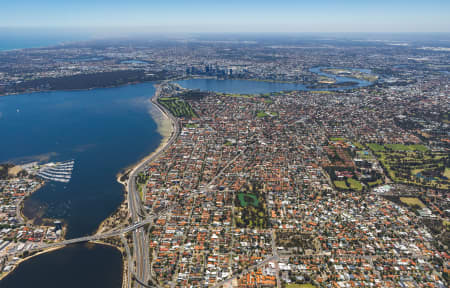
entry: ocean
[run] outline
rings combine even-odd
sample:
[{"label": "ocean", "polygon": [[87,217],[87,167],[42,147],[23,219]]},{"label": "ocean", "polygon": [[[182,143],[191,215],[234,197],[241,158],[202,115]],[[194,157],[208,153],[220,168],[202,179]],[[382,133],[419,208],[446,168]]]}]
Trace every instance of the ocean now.
[{"label": "ocean", "polygon": [[57,44],[87,40],[90,38],[90,34],[85,33],[70,31],[45,30],[29,29],[14,29],[0,28],[0,51],[30,48],[38,48],[59,45]]}]

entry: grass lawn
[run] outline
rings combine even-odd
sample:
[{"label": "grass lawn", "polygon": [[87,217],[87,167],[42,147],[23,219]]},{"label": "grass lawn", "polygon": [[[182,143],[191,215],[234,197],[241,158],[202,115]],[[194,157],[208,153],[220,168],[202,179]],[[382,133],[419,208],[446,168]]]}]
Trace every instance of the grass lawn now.
[{"label": "grass lawn", "polygon": [[357,180],[350,178],[346,180],[350,184],[350,188],[357,191],[361,191],[363,187],[361,183]]},{"label": "grass lawn", "polygon": [[331,137],[330,140],[333,141],[346,141],[347,139],[346,138],[338,137]]},{"label": "grass lawn", "polygon": [[409,206],[414,206],[416,205],[422,208],[426,207],[426,205],[419,199],[414,197],[400,197],[400,201],[405,204]]},{"label": "grass lawn", "polygon": [[444,176],[450,179],[450,168],[448,167],[445,168]]},{"label": "grass lawn", "polygon": [[286,288],[315,288],[317,287],[311,284],[288,284],[287,283]]},{"label": "grass lawn", "polygon": [[360,143],[355,141],[356,142],[352,142],[353,145],[359,149],[363,149],[364,151],[365,147]]},{"label": "grass lawn", "polygon": [[266,117],[270,115],[263,111],[258,111],[257,113],[257,117],[260,118]]},{"label": "grass lawn", "polygon": [[349,187],[347,186],[345,181],[334,181],[334,186],[335,184],[336,188],[343,189],[349,189]]},{"label": "grass lawn", "polygon": [[383,184],[383,181],[381,179],[377,179],[379,180],[372,182],[368,182],[368,184],[370,187]]},{"label": "grass lawn", "polygon": [[179,117],[185,117],[190,118],[197,117],[197,116],[195,112],[190,105],[186,102],[178,99],[174,97],[175,98],[158,98],[158,102],[171,112],[174,116]]},{"label": "grass lawn", "polygon": [[223,95],[229,97],[246,98],[253,98],[254,96],[255,95],[243,94],[227,93],[220,93],[220,95]]},{"label": "grass lawn", "polygon": [[[428,151],[428,148],[422,145],[411,145],[389,144],[385,146],[385,151],[374,152],[374,153],[387,172],[389,177],[395,182],[417,185],[427,187],[435,187],[441,189],[449,189],[450,185],[450,167],[445,167],[449,157],[445,152]],[[425,174],[429,171],[433,172],[436,176],[438,172],[447,178],[439,179],[437,176],[429,177],[416,176],[420,173]],[[405,149],[404,151],[400,151],[400,149]]]},{"label": "grass lawn", "polygon": [[334,92],[329,91],[311,91],[311,93],[324,94],[330,94]]},{"label": "grass lawn", "polygon": [[380,152],[385,151],[385,150],[384,146],[380,145],[376,143],[370,143],[369,142],[368,147],[375,152]]},{"label": "grass lawn", "polygon": [[371,154],[364,150],[365,151],[357,151],[356,153],[358,158],[367,160],[369,159],[373,159],[373,156]]},{"label": "grass lawn", "polygon": [[242,207],[246,207],[249,205],[251,205],[255,207],[258,207],[259,203],[259,201],[256,195],[245,193],[239,193],[238,196],[238,198]]},{"label": "grass lawn", "polygon": [[143,201],[144,200],[143,185],[146,185],[144,184],[139,184],[138,188],[140,197]]},{"label": "grass lawn", "polygon": [[423,152],[428,151],[428,148],[426,146],[422,145],[412,145],[394,144],[386,144],[385,147],[395,151],[418,151]]}]

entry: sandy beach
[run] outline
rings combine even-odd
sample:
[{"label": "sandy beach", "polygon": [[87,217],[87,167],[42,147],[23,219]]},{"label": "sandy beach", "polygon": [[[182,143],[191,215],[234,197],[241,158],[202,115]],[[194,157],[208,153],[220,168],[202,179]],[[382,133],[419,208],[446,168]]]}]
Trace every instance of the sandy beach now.
[{"label": "sandy beach", "polygon": [[[128,174],[136,167],[141,166],[145,162],[156,154],[160,153],[167,145],[175,130],[175,122],[160,108],[156,102],[157,100],[156,92],[153,98],[149,99],[149,114],[155,121],[157,125],[157,131],[162,137],[160,144],[153,152],[136,163],[124,169],[124,172],[117,174],[117,181],[125,187],[125,193],[128,193],[127,188],[127,180],[121,181],[121,177]],[[21,259],[15,264],[13,269],[7,273],[2,273],[0,276],[0,280],[4,278],[16,269],[22,263],[36,256],[53,251],[63,248],[64,246],[56,247],[45,249],[25,258]],[[97,230],[94,234],[102,233],[112,227],[105,227],[106,221],[119,211],[117,210],[103,221],[99,226]],[[123,253],[123,249],[112,244],[101,241],[94,241],[94,243],[112,246],[118,249]],[[22,209],[18,209],[18,214],[22,219],[26,219],[22,213]],[[128,260],[124,259],[124,264],[125,266]],[[128,197],[124,197],[124,203]]]},{"label": "sandy beach", "polygon": [[161,151],[166,146],[174,131],[174,126],[175,124],[167,114],[159,108],[157,104],[155,104],[156,99],[154,95],[150,100],[148,112],[155,121],[157,125],[157,129],[158,133],[163,137],[160,144],[153,152],[142,159],[138,162],[131,165],[125,168],[124,171],[117,174],[117,182],[125,186],[126,186],[127,181],[121,181],[120,178],[124,175],[126,175],[136,167],[139,166],[153,156]]},{"label": "sandy beach", "polygon": [[[154,120],[157,124],[157,131],[162,137],[160,144],[154,151],[147,156],[142,159],[137,163],[125,169],[125,173],[118,173],[117,180],[120,184],[124,185],[125,195],[124,202],[126,202],[128,198],[128,182],[129,180],[127,176],[123,182],[121,179],[123,175],[128,175],[134,173],[134,170],[140,167],[167,148],[167,146],[173,137],[177,130],[175,125],[177,125],[176,121],[161,108],[157,102],[158,96],[158,87],[159,86],[155,85],[157,89],[153,97],[148,100],[152,103],[149,103],[149,113]],[[126,283],[126,276],[128,267],[127,265],[129,260],[123,257],[124,276],[123,280],[122,287],[126,287],[130,283]],[[106,220],[115,215],[113,214],[102,222],[97,231],[98,234],[101,231],[108,230],[104,223],[106,223]]]},{"label": "sandy beach", "polygon": [[[156,103],[156,91],[155,94],[152,98],[147,101],[151,102],[147,104],[149,105],[148,111],[150,115],[155,121],[157,125],[157,129],[158,133],[163,137],[158,147],[151,153],[142,159],[138,162],[131,165],[124,169],[124,171],[120,172],[116,175],[116,181],[124,186],[125,192],[124,202],[127,201],[127,183],[128,179],[122,181],[121,179],[123,175],[128,175],[134,168],[139,166],[158,153],[165,148],[174,132],[174,127],[175,123],[171,119]],[[105,224],[109,218],[116,214],[118,210],[116,210],[111,216],[105,219],[99,226],[97,230],[94,234],[102,233],[109,229],[105,226]]]}]

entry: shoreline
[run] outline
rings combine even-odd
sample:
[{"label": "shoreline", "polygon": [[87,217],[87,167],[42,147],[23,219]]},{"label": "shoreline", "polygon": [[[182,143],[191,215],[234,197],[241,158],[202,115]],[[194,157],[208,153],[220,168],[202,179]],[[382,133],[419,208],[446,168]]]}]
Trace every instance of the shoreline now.
[{"label": "shoreline", "polygon": [[[135,179],[137,173],[143,170],[147,164],[157,159],[165,152],[167,148],[171,146],[178,137],[180,130],[178,119],[168,111],[165,107],[158,103],[158,99],[160,96],[161,90],[161,86],[170,81],[164,81],[154,86],[157,88],[154,95],[151,99],[151,101],[164,116],[166,120],[170,122],[171,132],[170,138],[166,138],[166,141],[162,141],[160,146],[151,154],[140,161],[129,173],[126,183],[126,187],[128,203],[128,212],[132,223],[138,221],[140,216],[136,210],[138,208],[142,205],[142,200],[140,195],[136,195],[134,177]],[[140,271],[139,268],[143,264],[139,261],[143,261],[145,269],[145,264],[148,259],[142,258],[147,256],[145,252],[149,247],[142,247],[141,244],[146,243],[145,233],[140,234],[133,230],[133,250],[136,251],[136,268],[140,278],[141,273],[145,282],[147,270]]]},{"label": "shoreline", "polygon": [[[157,101],[159,96],[157,91],[160,84],[155,84],[156,89],[155,93],[150,100],[151,104],[159,111],[159,116],[152,111],[149,112],[157,124],[158,128],[157,129],[158,133],[162,136],[162,139],[159,146],[151,153],[140,160],[138,162],[127,167],[125,171],[121,176],[128,175],[138,168],[163,151],[169,143],[171,139],[176,131],[175,127],[177,124],[175,118],[162,107],[160,105]],[[117,181],[121,184],[125,182],[125,186],[128,181],[128,179],[125,181]],[[172,80],[168,80],[164,82],[174,81]],[[154,119],[158,117],[160,119]]]},{"label": "shoreline", "polygon": [[[0,281],[1,281],[16,270],[20,265],[21,264],[35,257],[61,249],[62,249],[68,246],[69,245],[62,245],[64,246],[59,246],[55,247],[47,248],[19,260],[15,263],[13,268],[10,271],[0,274]],[[113,244],[109,243],[99,240],[93,240],[95,241],[91,241],[85,242],[85,244],[98,245],[100,245],[112,247],[120,251],[120,252],[123,256],[124,250],[124,249]],[[75,245],[73,244],[68,244],[71,245]]]},{"label": "shoreline", "polygon": [[128,285],[128,276],[127,278],[128,272],[128,265],[127,260],[124,261],[123,259],[128,259],[128,256],[124,247],[116,245],[106,242],[102,240],[96,240],[92,241],[86,242],[93,245],[99,245],[108,246],[117,249],[121,254],[122,258],[122,288],[126,288]]},{"label": "shoreline", "polygon": [[[116,175],[116,181],[124,186],[125,196],[128,192],[127,189],[128,177],[130,173],[138,167],[142,166],[146,162],[165,149],[173,135],[175,131],[174,126],[175,128],[176,123],[172,119],[160,106],[157,102],[156,90],[155,93],[149,100],[151,104],[151,108],[157,108],[158,115],[155,110],[148,112],[155,121],[157,125],[157,130],[162,138],[157,148],[152,152],[146,156],[135,163],[128,166]],[[127,179],[122,181],[121,178],[125,175]],[[156,87],[161,84],[155,84]]]},{"label": "shoreline", "polygon": [[[35,189],[20,201],[20,205],[18,206],[18,210],[16,211],[17,215],[17,217],[21,219],[20,220],[22,225],[31,225],[31,227],[35,227],[46,226],[48,225],[38,225],[34,224],[34,222],[35,218],[30,218],[26,216],[23,212],[24,207],[26,199],[43,187],[47,184],[47,181],[41,179],[41,183]],[[65,237],[67,230],[67,225],[63,220],[55,218],[42,218],[42,220],[52,220],[50,221],[60,220],[62,223],[62,233],[61,238],[58,242],[66,240]]]},{"label": "shoreline", "polygon": [[[150,105],[149,115],[153,118],[157,125],[157,130],[162,138],[159,145],[157,146],[155,150],[143,158],[132,164],[126,167],[120,172],[116,176],[119,183],[125,186],[127,181],[122,181],[119,179],[123,176],[129,175],[134,168],[141,165],[156,154],[162,149],[164,148],[171,137],[174,129],[174,124],[172,120],[159,106],[159,104],[155,103],[156,99],[154,100],[155,96],[149,99]],[[160,84],[155,84],[156,86]]]},{"label": "shoreline", "polygon": [[[146,81],[131,81],[126,83],[115,85],[100,86],[94,87],[85,88],[65,89],[48,89],[28,91],[15,92],[7,93],[0,93],[0,97],[13,96],[18,95],[38,93],[46,93],[58,91],[70,92],[71,91],[88,91],[98,89],[106,89],[122,87],[131,85],[135,85],[149,83],[154,82],[158,83],[167,82],[188,80],[195,79],[203,79],[226,80],[234,80],[251,81],[271,83],[292,84],[303,85],[306,87],[310,84],[299,81],[290,81],[276,80],[266,79],[248,78],[250,79],[242,78],[243,79],[238,78],[222,79],[216,76],[198,75],[192,75],[189,77],[184,77],[184,76],[168,79],[162,79]],[[360,79],[356,77],[346,77],[362,81],[370,82],[370,84],[362,87],[367,87],[377,83],[378,79],[374,81],[369,81],[364,79]],[[350,68],[353,69],[363,69],[361,68]],[[319,75],[321,75],[316,72],[311,72]],[[331,74],[336,77],[340,77],[337,75]],[[309,69],[317,68],[319,67],[312,67]],[[331,89],[335,89],[332,86]],[[362,88],[360,87],[354,87],[357,88]]]},{"label": "shoreline", "polygon": [[[158,158],[173,142],[177,138],[179,130],[177,118],[158,103],[159,93],[159,87],[164,83],[170,82],[176,80],[166,80],[162,81],[158,81],[154,85],[156,89],[153,95],[149,100],[151,102],[149,112],[150,116],[154,119],[157,125],[157,130],[162,138],[160,143],[155,150],[137,162],[125,168],[116,175],[116,181],[124,186],[124,199],[119,205],[116,210],[101,222],[93,235],[115,228],[106,226],[107,222],[115,217],[124,203],[128,201],[130,192],[128,188],[130,184],[130,180],[129,176],[134,174],[140,170],[145,164]],[[66,245],[62,246],[46,249],[30,256],[19,260],[14,266],[12,270],[0,276],[0,280],[7,276],[19,266],[19,264],[24,262],[32,257],[66,247]],[[101,241],[89,241],[88,243],[108,245],[117,249],[123,254],[123,250],[119,246]],[[123,256],[122,263],[123,267],[127,266],[128,259]],[[135,85],[140,83],[130,83],[119,86],[130,85]],[[103,87],[101,88],[91,88],[93,89],[112,88],[110,87]],[[127,209],[127,211],[130,216],[131,210]],[[84,90],[92,90],[90,89],[81,89]],[[36,92],[44,92],[42,91],[33,91]],[[74,90],[66,90],[70,92]],[[127,176],[122,180],[123,176]]]},{"label": "shoreline", "polygon": [[[128,175],[140,167],[166,149],[172,137],[175,137],[174,133],[176,132],[175,125],[177,125],[175,118],[163,109],[157,101],[158,95],[158,88],[161,82],[154,84],[156,89],[154,95],[149,100],[151,104],[149,114],[155,121],[157,125],[157,130],[162,138],[160,143],[154,151],[137,162],[127,167],[116,175],[117,176],[116,181],[124,186],[124,199],[113,213],[102,221],[95,232],[91,235],[95,235],[101,232],[101,230],[106,228],[105,224],[108,220],[119,212],[122,205],[127,202],[128,196],[128,178],[124,181],[121,180],[122,176]],[[36,256],[51,252],[66,247],[67,245],[55,247],[45,249],[34,254],[21,259],[16,262],[11,270],[0,275],[0,281],[16,270],[20,264]],[[107,245],[115,248],[123,254],[123,249],[116,245],[102,241],[89,241],[88,243],[103,245]],[[31,220],[23,216],[22,209],[23,199],[20,205],[19,213],[25,223]],[[128,266],[127,265],[128,258],[123,257],[122,262],[123,268]],[[42,183],[38,188],[33,191],[33,193],[40,189],[46,183]],[[49,91],[35,91],[31,93],[40,92],[51,92]],[[5,96],[19,95],[17,94],[9,94]],[[129,85],[140,84],[138,83],[126,84]],[[173,80],[164,80],[167,81],[175,81]],[[70,92],[74,90],[66,90]],[[66,240],[64,236],[62,240]],[[90,89],[82,89],[85,90],[92,90]]]},{"label": "shoreline", "polygon": [[40,90],[26,91],[6,93],[0,93],[0,97],[14,96],[21,95],[39,93],[47,93],[60,91],[64,92],[79,91],[89,91],[99,89],[107,89],[123,87],[127,86],[136,85],[154,82],[156,84],[164,82],[168,82],[185,80],[194,79],[200,79],[195,77],[180,77],[178,78],[164,79],[144,81],[133,81],[121,84],[104,86],[99,86],[86,88],[72,89],[46,89]]},{"label": "shoreline", "polygon": [[[157,148],[152,152],[146,156],[135,163],[128,166],[121,171],[117,173],[116,177],[116,181],[123,186],[124,194],[124,199],[113,213],[102,221],[95,232],[94,231],[93,236],[102,232],[101,230],[105,228],[105,223],[118,212],[123,204],[127,202],[129,192],[127,188],[128,178],[129,174],[135,169],[140,166],[159,153],[164,150],[168,143],[174,132],[174,128],[175,124],[172,120],[155,102],[157,98],[155,98],[157,90],[154,94],[149,100],[153,108],[157,108],[159,116],[154,111],[156,110],[150,111],[150,115],[155,121],[157,125],[157,130],[162,138]],[[126,179],[122,181],[121,178],[126,175]],[[156,86],[160,84],[155,84]]]},{"label": "shoreline", "polygon": [[[130,192],[128,188],[129,182],[129,176],[134,173],[147,163],[157,157],[171,144],[171,140],[176,138],[177,136],[178,129],[176,128],[178,124],[176,118],[163,108],[157,101],[159,95],[158,91],[160,83],[154,85],[156,89],[154,95],[149,100],[151,104],[149,112],[150,116],[154,119],[157,124],[157,130],[162,138],[160,143],[156,149],[152,152],[137,162],[125,168],[116,175],[116,181],[123,186],[124,194],[124,199],[115,212],[101,222],[94,235],[103,232],[109,228],[114,228],[112,227],[107,227],[106,224],[109,220],[114,219],[115,215],[120,212],[121,207],[126,204],[128,214],[130,215],[129,205],[128,201]],[[126,276],[129,273],[128,268],[128,258],[132,255],[125,256],[125,252],[123,248],[113,244],[102,241],[94,241],[91,243],[105,244],[118,249],[122,254],[122,274],[123,272],[122,288],[129,284]],[[125,179],[121,179],[125,176]]]},{"label": "shoreline", "polygon": [[22,199],[19,202],[16,213],[17,217],[18,219],[19,217],[19,222],[24,225],[31,223],[32,225],[33,226],[37,226],[32,224],[33,221],[23,214],[24,204],[25,200],[33,194],[44,186],[45,186],[46,182],[43,180],[41,180],[40,184],[32,191]]},{"label": "shoreline", "polygon": [[15,263],[13,268],[9,271],[1,274],[0,277],[0,281],[7,277],[9,275],[19,267],[19,265],[26,261],[31,259],[34,257],[47,253],[61,249],[65,247],[66,246],[56,246],[58,247],[53,247],[42,250],[32,255],[26,257],[19,260]]},{"label": "shoreline", "polygon": [[[16,214],[19,220],[22,225],[26,225],[30,224],[32,228],[33,227],[38,227],[41,225],[34,225],[32,219],[30,219],[23,214],[24,202],[27,198],[40,189],[47,183],[42,180],[38,186],[31,192],[27,196],[20,200]],[[24,258],[20,258],[16,263],[14,263],[13,267],[10,271],[6,272],[0,272],[0,282],[18,268],[20,264],[34,257],[60,249],[65,247],[67,245],[61,245],[63,246],[58,246],[44,249]],[[62,237],[59,241],[65,241],[65,229],[63,226],[63,233]],[[27,251],[23,251],[23,253],[25,252]]]},{"label": "shoreline", "polygon": [[[165,80],[153,80],[155,81],[150,81],[132,82],[116,85],[112,85],[100,87],[81,88],[79,89],[49,89],[29,91],[16,92],[12,93],[0,94],[0,97],[14,96],[27,94],[42,93],[47,93],[60,91],[64,92],[79,91],[89,91],[99,89],[104,89],[117,88],[131,85],[135,85],[153,82],[167,81]],[[172,81],[177,81],[175,80],[169,80]]]}]

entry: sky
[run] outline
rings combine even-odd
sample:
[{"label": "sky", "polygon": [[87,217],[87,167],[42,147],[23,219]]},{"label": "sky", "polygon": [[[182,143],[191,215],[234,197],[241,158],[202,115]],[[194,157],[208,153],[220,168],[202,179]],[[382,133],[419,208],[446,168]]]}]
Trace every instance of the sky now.
[{"label": "sky", "polygon": [[0,0],[0,27],[28,27],[40,28],[44,27],[55,28],[108,29],[115,31],[139,29],[151,32],[163,31],[182,32],[450,32],[450,0],[277,0],[165,0],[6,0]]}]

